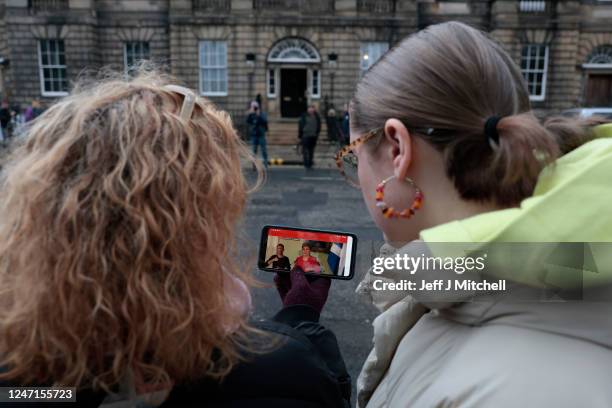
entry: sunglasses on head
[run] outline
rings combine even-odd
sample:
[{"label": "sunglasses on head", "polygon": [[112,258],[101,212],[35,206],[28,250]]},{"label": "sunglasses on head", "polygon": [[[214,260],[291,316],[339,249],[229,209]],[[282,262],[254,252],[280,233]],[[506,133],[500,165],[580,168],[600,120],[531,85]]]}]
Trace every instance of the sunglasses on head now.
[{"label": "sunglasses on head", "polygon": [[196,98],[195,93],[188,88],[176,85],[167,85],[163,88],[169,91],[182,97],[183,97],[183,102],[181,107],[179,116],[185,120],[190,120],[195,106]]}]

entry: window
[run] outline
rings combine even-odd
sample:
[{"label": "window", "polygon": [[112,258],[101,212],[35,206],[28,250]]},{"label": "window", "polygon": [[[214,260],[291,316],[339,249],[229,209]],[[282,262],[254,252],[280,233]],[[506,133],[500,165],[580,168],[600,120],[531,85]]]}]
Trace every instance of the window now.
[{"label": "window", "polygon": [[587,63],[583,64],[583,68],[612,68],[612,44],[608,45],[604,45],[596,47],[587,58]]},{"label": "window", "polygon": [[276,97],[276,81],[277,83],[276,74],[276,70],[274,69],[269,69],[268,72],[268,82],[267,80],[268,88],[267,93],[268,97],[272,98]]},{"label": "window", "polygon": [[311,96],[314,98],[319,98],[320,96],[320,79],[319,70],[314,69],[316,70],[312,70],[311,77]]},{"label": "window", "polygon": [[200,91],[202,95],[221,96],[227,96],[227,43],[224,41],[202,41],[200,44]]},{"label": "window", "polygon": [[519,3],[519,11],[525,13],[534,13],[543,12],[547,10],[548,2],[543,0],[520,0]]},{"label": "window", "polygon": [[136,41],[138,42],[126,42],[124,48],[124,63],[125,71],[129,73],[132,71],[135,65],[142,61],[150,59],[150,53],[149,42]]},{"label": "window", "polygon": [[66,95],[68,90],[67,71],[65,60],[64,40],[51,39],[39,40],[39,70],[41,86],[41,92],[43,96],[61,96]]},{"label": "window", "polygon": [[385,54],[389,47],[388,43],[384,42],[367,42],[361,44],[360,63],[362,74],[368,69]]},{"label": "window", "polygon": [[310,43],[303,39],[294,37],[289,37],[278,42],[273,46],[268,55],[268,62],[275,63],[319,63],[321,60],[320,56],[316,48]]},{"label": "window", "polygon": [[547,75],[549,47],[542,44],[528,44],[523,46],[521,60],[521,69],[527,85],[531,100],[536,101],[543,101],[545,98]]}]

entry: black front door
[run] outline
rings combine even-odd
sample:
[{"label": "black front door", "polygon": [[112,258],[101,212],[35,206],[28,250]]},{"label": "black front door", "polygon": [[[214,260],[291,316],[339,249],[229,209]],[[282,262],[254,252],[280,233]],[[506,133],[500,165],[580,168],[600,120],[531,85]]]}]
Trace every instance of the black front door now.
[{"label": "black front door", "polygon": [[307,69],[281,69],[281,117],[299,117],[302,113],[306,111],[307,105],[306,93],[307,87]]}]

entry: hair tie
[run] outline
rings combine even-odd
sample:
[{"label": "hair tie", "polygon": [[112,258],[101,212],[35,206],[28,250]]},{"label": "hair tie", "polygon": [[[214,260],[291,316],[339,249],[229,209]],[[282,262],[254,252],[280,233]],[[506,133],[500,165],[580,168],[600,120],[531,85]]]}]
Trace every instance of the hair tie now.
[{"label": "hair tie", "polygon": [[494,115],[488,118],[485,123],[484,128],[484,132],[485,136],[493,148],[498,147],[499,143],[499,136],[497,128],[498,123],[502,118]]}]

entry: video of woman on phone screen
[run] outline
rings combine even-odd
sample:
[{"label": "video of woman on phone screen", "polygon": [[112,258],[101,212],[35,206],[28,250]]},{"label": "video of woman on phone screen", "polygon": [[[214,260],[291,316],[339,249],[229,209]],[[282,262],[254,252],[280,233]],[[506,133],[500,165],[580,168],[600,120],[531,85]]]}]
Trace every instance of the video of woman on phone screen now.
[{"label": "video of woman on phone screen", "polygon": [[290,271],[293,267],[297,266],[307,273],[341,277],[348,277],[350,273],[351,256],[353,241],[353,236],[314,231],[308,231],[291,229],[269,228],[265,240],[265,254],[262,247],[259,263],[265,270],[284,271]]}]

